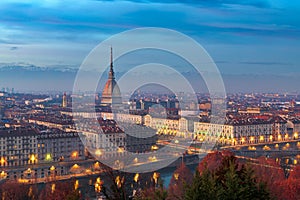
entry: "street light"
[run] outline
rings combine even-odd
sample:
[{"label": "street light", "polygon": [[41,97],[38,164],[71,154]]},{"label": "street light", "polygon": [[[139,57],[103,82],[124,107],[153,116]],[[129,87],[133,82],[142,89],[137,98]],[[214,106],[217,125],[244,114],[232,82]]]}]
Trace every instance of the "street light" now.
[{"label": "street light", "polygon": [[179,179],[179,173],[174,173],[174,177],[176,181],[177,180]]},{"label": "street light", "polygon": [[294,134],[294,138],[297,139],[298,139],[298,132],[295,132]]},{"label": "street light", "polygon": [[103,180],[102,182],[99,176],[96,180],[95,185],[95,192],[97,193],[101,192],[101,188],[103,183]]},{"label": "street light", "polygon": [[95,170],[100,169],[100,163],[97,161],[94,165],[94,169],[97,169]]},{"label": "street light", "polygon": [[134,180],[137,184],[139,177],[139,173],[136,173],[134,177]]},{"label": "street light", "polygon": [[74,190],[77,190],[79,187],[79,181],[77,179],[74,184]]},{"label": "street light", "polygon": [[78,157],[78,152],[77,151],[73,151],[71,155],[71,156],[73,159],[77,159]]},{"label": "street light", "polygon": [[54,171],[55,169],[54,165],[53,167],[52,165],[50,168],[51,171]]},{"label": "street light", "polygon": [[52,183],[51,188],[51,193],[54,193],[55,191],[55,183]]},{"label": "street light", "polygon": [[288,138],[288,134],[285,134],[284,139],[287,140]]},{"label": "street light", "polygon": [[122,180],[120,176],[117,176],[115,180],[115,182],[118,188],[120,188],[122,185],[124,181],[124,177],[122,177]]}]

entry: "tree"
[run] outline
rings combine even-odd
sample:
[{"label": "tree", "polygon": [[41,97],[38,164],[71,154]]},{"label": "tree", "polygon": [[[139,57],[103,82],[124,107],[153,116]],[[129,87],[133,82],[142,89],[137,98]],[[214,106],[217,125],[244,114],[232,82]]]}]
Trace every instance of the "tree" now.
[{"label": "tree", "polygon": [[277,181],[273,184],[274,189],[272,190],[274,195],[275,196],[276,196],[278,200],[296,200],[300,199],[300,167],[299,165],[295,167],[294,167],[291,172],[288,179]]},{"label": "tree", "polygon": [[76,188],[74,187],[75,181],[74,182],[73,180],[64,182],[56,181],[47,183],[45,187],[42,190],[39,196],[39,199],[42,200],[46,199],[49,200],[63,199],[68,200],[79,200],[81,196],[79,191],[78,188]]},{"label": "tree", "polygon": [[[166,200],[168,196],[168,191],[164,188],[163,183],[163,182],[160,176],[155,176],[153,175],[150,181],[151,183],[151,185],[143,189],[139,190],[135,196],[134,195],[134,200]],[[156,174],[158,175],[157,172]]]},{"label": "tree", "polygon": [[191,185],[186,189],[185,198],[187,200],[196,200],[201,199],[212,200],[219,199],[219,189],[220,189],[217,184],[216,181],[215,175],[207,169],[203,169],[201,176],[199,172],[200,171],[196,171]]},{"label": "tree", "polygon": [[184,163],[181,163],[181,164],[175,171],[171,179],[168,190],[168,198],[166,199],[172,200],[174,199],[183,200],[184,198],[185,189],[188,188],[186,187],[192,183],[193,176],[192,173]]},{"label": "tree", "polygon": [[1,184],[0,189],[0,195],[1,199],[8,200],[33,200],[37,199],[37,188],[29,185],[20,183],[7,181],[7,182]]},{"label": "tree", "polygon": [[279,163],[278,163],[273,159],[271,158],[261,157],[257,159],[259,161],[256,163],[248,163],[251,164],[257,177],[258,177],[258,181],[266,183],[268,188],[272,189],[273,188],[275,183],[281,181],[285,180],[284,170],[281,167]]},{"label": "tree", "polygon": [[[270,196],[265,186],[262,182],[259,182],[253,170],[250,165],[245,165],[239,162],[233,154],[229,153],[223,154],[219,152],[214,152],[213,154],[208,156],[208,158],[202,160],[206,163],[200,163],[199,168],[197,168],[202,170],[196,171],[193,181],[189,189],[186,191],[185,196],[186,199],[218,199],[222,200],[247,199],[270,199]],[[217,161],[217,165],[213,165],[213,161]]]}]

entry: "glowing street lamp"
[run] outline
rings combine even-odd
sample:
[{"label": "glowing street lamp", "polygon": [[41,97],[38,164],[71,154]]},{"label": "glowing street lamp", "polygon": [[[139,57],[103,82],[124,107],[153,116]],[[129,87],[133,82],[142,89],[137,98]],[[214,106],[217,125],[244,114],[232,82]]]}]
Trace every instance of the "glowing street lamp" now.
[{"label": "glowing street lamp", "polygon": [[101,189],[103,182],[103,180],[102,182],[99,176],[96,180],[95,185],[95,192],[99,193],[100,191],[101,193]]},{"label": "glowing street lamp", "polygon": [[297,166],[297,160],[295,158],[293,162],[295,166],[296,164]]},{"label": "glowing street lamp", "polygon": [[134,177],[134,181],[137,183],[139,178],[139,174],[137,172]]},{"label": "glowing street lamp", "polygon": [[177,180],[179,179],[179,173],[174,173],[174,177],[176,181]]},{"label": "glowing street lamp", "polygon": [[74,190],[77,190],[79,187],[79,181],[77,179],[74,184]]},{"label": "glowing street lamp", "polygon": [[54,171],[55,170],[55,166],[51,166],[50,169],[50,171]]},{"label": "glowing street lamp", "polygon": [[158,146],[154,145],[152,145],[151,148],[151,150],[158,150]]},{"label": "glowing street lamp", "polygon": [[289,139],[288,138],[288,134],[285,134],[285,140]]},{"label": "glowing street lamp", "polygon": [[271,149],[269,146],[265,145],[263,148],[263,150],[267,151]]},{"label": "glowing street lamp", "polygon": [[153,174],[153,178],[156,185],[159,177],[159,173],[155,172]]},{"label": "glowing street lamp", "polygon": [[54,193],[55,191],[55,184],[54,182],[51,186],[51,193]]},{"label": "glowing street lamp", "polygon": [[94,165],[94,167],[95,169],[99,169],[100,167],[100,163],[97,161]]},{"label": "glowing street lamp", "polygon": [[298,139],[298,132],[295,132],[294,134],[294,138],[297,139]]},{"label": "glowing street lamp", "polygon": [[71,156],[73,159],[77,159],[78,157],[78,153],[79,152],[76,151],[72,152]]},{"label": "glowing street lamp", "polygon": [[29,168],[26,170],[27,174],[31,174],[32,171],[31,168]]},{"label": "glowing street lamp", "polygon": [[121,187],[123,182],[124,182],[124,178],[123,176],[122,180],[120,176],[117,176],[115,180],[115,182],[118,188],[120,188]]}]

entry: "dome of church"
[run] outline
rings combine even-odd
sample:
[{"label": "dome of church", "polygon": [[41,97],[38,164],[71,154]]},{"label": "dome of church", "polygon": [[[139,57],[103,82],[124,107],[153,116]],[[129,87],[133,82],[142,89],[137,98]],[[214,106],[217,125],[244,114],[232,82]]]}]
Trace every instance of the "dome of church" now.
[{"label": "dome of church", "polygon": [[109,75],[108,79],[104,87],[102,92],[101,103],[103,105],[121,105],[122,103],[121,95],[119,86],[115,80],[113,68],[113,63],[112,52],[112,48],[111,51],[111,61]]}]

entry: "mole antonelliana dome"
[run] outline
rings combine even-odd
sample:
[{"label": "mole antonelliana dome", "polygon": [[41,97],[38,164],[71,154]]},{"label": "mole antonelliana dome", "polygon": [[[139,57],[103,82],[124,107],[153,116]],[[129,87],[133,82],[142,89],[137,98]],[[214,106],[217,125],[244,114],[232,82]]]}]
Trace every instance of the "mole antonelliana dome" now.
[{"label": "mole antonelliana dome", "polygon": [[121,95],[119,87],[116,81],[115,80],[113,68],[113,64],[112,47],[111,50],[111,58],[109,75],[108,79],[104,87],[102,92],[101,103],[103,105],[121,105],[122,103]]}]

